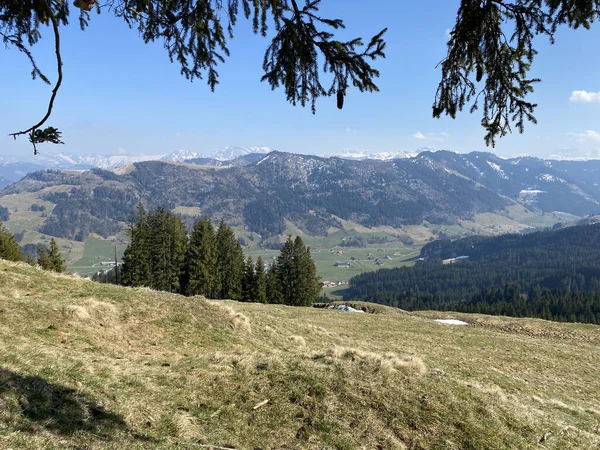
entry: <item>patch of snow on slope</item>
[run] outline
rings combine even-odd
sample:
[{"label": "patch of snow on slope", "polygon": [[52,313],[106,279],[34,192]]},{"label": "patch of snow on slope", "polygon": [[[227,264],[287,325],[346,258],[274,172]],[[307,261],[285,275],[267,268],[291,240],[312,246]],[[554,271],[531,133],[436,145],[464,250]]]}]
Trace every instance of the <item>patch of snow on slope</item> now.
[{"label": "patch of snow on slope", "polygon": [[565,183],[565,180],[563,179],[550,174],[545,174],[538,176],[538,179],[542,181],[549,182],[556,182]]},{"label": "patch of snow on slope", "polygon": [[474,164],[470,161],[466,160],[466,164],[474,170],[476,171],[480,178],[486,175]]},{"label": "patch of snow on slope", "polygon": [[442,323],[442,324],[455,325],[464,326],[468,325],[468,323],[460,320],[454,319],[435,319],[435,322]]},{"label": "patch of snow on slope", "polygon": [[257,166],[266,161],[270,159],[270,157],[272,156],[268,155],[267,156],[263,158],[259,161],[256,163],[256,167]]},{"label": "patch of snow on slope", "polygon": [[524,196],[534,196],[539,194],[546,193],[546,191],[539,190],[535,189],[525,189],[520,191],[519,195]]},{"label": "patch of snow on slope", "polygon": [[506,180],[508,179],[508,177],[499,165],[494,163],[490,161],[487,161],[488,165],[496,171],[500,177]]}]

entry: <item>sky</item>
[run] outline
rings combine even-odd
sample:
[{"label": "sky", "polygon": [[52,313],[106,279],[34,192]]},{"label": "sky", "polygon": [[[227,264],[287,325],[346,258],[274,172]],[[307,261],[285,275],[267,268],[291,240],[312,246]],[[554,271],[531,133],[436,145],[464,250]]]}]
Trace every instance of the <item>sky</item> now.
[{"label": "sky", "polygon": [[[500,139],[495,149],[486,148],[479,115],[463,112],[456,118],[432,119],[431,107],[441,74],[436,65],[445,55],[449,29],[453,27],[459,0],[422,0],[418,2],[337,0],[323,0],[321,10],[324,16],[344,19],[347,27],[341,37],[369,37],[387,26],[387,58],[373,63],[381,73],[378,93],[348,92],[343,111],[337,110],[335,98],[319,98],[316,116],[309,109],[287,103],[283,90],[272,91],[268,83],[261,83],[263,55],[269,39],[253,35],[248,23],[241,19],[230,44],[231,56],[219,69],[221,83],[213,94],[202,79],[191,83],[180,74],[178,64],[171,64],[161,42],[144,44],[137,32],[107,12],[92,15],[90,25],[84,32],[79,29],[75,7],[69,25],[62,29],[64,80],[49,124],[62,129],[65,145],[43,145],[39,150],[47,154],[164,154],[185,148],[205,155],[227,146],[265,146],[282,151],[328,155],[350,152],[381,152],[412,151],[424,147],[462,152],[491,151],[502,156],[522,155],[545,156],[558,151],[591,152],[600,150],[600,24],[593,24],[591,30],[560,29],[553,46],[544,37],[536,40],[538,52],[531,74],[542,79],[531,99],[539,104],[536,115],[539,124],[527,124],[525,132]],[[25,136],[15,141],[7,134],[30,126],[43,116],[52,87],[31,79],[29,61],[15,49],[0,49],[0,154],[21,155],[33,153]],[[32,49],[39,65],[54,82],[56,78],[51,29],[42,29],[42,40]]]}]

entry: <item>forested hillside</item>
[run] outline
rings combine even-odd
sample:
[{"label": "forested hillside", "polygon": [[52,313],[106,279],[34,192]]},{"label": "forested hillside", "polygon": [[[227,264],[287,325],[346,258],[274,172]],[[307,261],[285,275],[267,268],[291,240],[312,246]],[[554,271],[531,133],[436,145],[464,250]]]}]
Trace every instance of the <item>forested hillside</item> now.
[{"label": "forested hillside", "polygon": [[[246,155],[233,165],[221,167],[159,161],[146,161],[113,170],[65,171],[49,171],[33,173],[2,191],[0,196],[30,194],[56,205],[38,231],[49,235],[82,241],[91,233],[107,236],[119,231],[132,217],[137,203],[141,201],[148,210],[161,206],[170,211],[178,207],[196,208],[218,220],[223,219],[231,226],[241,226],[266,238],[282,233],[287,219],[308,235],[324,236],[331,227],[340,227],[340,218],[366,227],[387,226],[396,228],[419,224],[453,225],[485,213],[499,214],[509,219],[513,205],[541,214],[557,211],[579,216],[600,213],[600,163],[596,161],[580,162],[545,161],[533,158],[503,159],[487,153],[459,154],[441,151],[420,153],[417,157],[384,161],[370,160],[359,161],[275,152],[266,155]],[[212,162],[198,159],[196,163],[205,164]]]},{"label": "forested hillside", "polygon": [[[570,227],[558,230],[519,235],[506,235],[494,237],[473,237],[454,241],[436,241],[422,248],[422,259],[414,267],[385,270],[363,274],[351,279],[346,298],[356,298],[410,310],[423,309],[435,309],[535,317],[550,319],[600,323],[600,224]],[[442,259],[453,258],[457,256],[469,256],[468,260],[461,260],[444,264]]]}]

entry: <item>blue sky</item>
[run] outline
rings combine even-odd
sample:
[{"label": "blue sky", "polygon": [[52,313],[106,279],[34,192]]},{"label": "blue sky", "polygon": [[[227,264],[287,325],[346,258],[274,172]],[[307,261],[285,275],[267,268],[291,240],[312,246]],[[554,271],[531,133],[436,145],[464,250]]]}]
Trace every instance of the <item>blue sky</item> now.
[{"label": "blue sky", "polygon": [[[386,59],[375,63],[382,73],[378,83],[382,91],[375,94],[348,93],[343,111],[336,110],[335,99],[320,99],[314,117],[308,108],[294,107],[286,102],[283,90],[272,91],[268,85],[260,82],[262,59],[269,40],[252,34],[247,23],[240,20],[230,47],[232,55],[220,69],[220,84],[213,94],[202,79],[191,83],[180,75],[178,65],[170,63],[161,43],[147,45],[121,21],[108,13],[93,15],[89,29],[80,32],[75,15],[62,33],[65,78],[50,124],[62,129],[66,146],[41,146],[44,153],[162,154],[181,149],[207,153],[228,146],[268,146],[274,149],[301,153],[334,154],[349,151],[374,152],[412,150],[426,146],[463,152],[486,149],[479,115],[461,114],[456,120],[431,118],[431,106],[440,75],[436,65],[444,56],[448,29],[452,28],[459,0],[423,0],[419,2],[379,1],[370,9],[357,0],[323,0],[322,14],[343,19],[347,24],[346,36],[369,36],[388,26]],[[528,125],[524,135],[515,134],[500,140],[494,152],[506,156],[519,154],[546,155],[565,148],[587,151],[600,149],[600,26],[594,24],[591,30],[561,30],[553,47],[543,38],[538,39],[538,54],[531,74],[543,78],[532,98],[540,105],[537,111],[538,125]],[[30,68],[25,57],[14,49],[1,51],[0,81],[0,154],[32,153],[26,138],[13,141],[7,134],[32,124],[43,115],[51,88],[29,77]],[[55,76],[51,30],[45,29],[42,41],[33,48],[40,65],[54,82]]]}]

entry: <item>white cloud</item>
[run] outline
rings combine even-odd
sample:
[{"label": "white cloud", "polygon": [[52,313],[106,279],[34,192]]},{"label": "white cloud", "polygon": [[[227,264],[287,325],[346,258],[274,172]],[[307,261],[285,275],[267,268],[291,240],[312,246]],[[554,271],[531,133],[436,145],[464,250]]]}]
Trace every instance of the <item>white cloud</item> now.
[{"label": "white cloud", "polygon": [[446,137],[448,137],[448,134],[446,132],[442,132],[438,134],[433,133],[429,133],[426,135],[419,131],[413,135],[413,138],[420,140],[426,140],[434,142],[439,142],[439,143],[443,142]]},{"label": "white cloud", "polygon": [[600,92],[590,92],[583,90],[579,90],[577,91],[573,91],[571,95],[570,100],[572,102],[597,103],[600,103]]},{"label": "white cloud", "polygon": [[346,133],[355,133],[358,131],[354,128],[352,127],[348,127],[345,129]]},{"label": "white cloud", "polygon": [[577,141],[583,143],[587,141],[595,141],[600,142],[600,133],[596,131],[592,130],[586,130],[582,133],[570,133],[568,134],[577,139]]},{"label": "white cloud", "polygon": [[450,28],[446,28],[445,31],[445,33],[448,39],[449,39],[453,36],[451,36],[452,30]]}]

